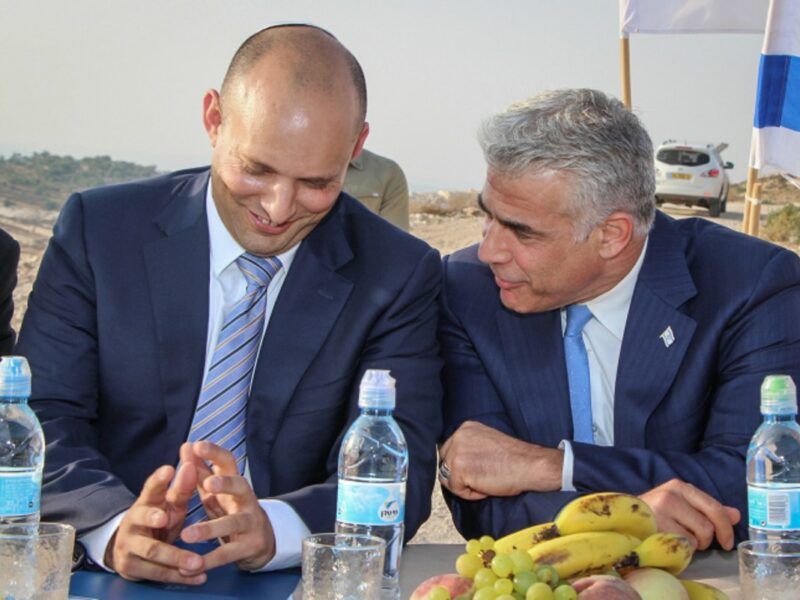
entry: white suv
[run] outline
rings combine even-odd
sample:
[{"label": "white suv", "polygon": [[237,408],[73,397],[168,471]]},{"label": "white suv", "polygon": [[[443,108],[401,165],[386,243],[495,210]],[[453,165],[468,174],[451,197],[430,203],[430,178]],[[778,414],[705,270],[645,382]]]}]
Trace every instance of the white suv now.
[{"label": "white suv", "polygon": [[729,187],[729,179],[725,170],[733,167],[732,163],[722,161],[720,154],[728,145],[724,143],[718,145],[710,144],[678,143],[670,139],[657,148],[655,159],[656,195],[656,203],[669,202],[683,204],[689,206],[696,205],[708,208],[710,216],[717,216],[726,210],[727,199]]}]

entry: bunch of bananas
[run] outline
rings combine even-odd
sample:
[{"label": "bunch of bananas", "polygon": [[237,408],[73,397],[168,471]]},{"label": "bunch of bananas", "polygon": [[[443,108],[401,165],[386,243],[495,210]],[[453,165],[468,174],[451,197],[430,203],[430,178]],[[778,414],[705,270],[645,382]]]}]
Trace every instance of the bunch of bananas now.
[{"label": "bunch of bananas", "polygon": [[[562,580],[611,571],[627,574],[637,569],[659,569],[674,577],[683,572],[691,561],[694,549],[689,539],[676,534],[657,532],[656,520],[650,508],[638,497],[620,493],[597,493],[579,498],[564,506],[553,522],[536,525],[495,540],[494,551],[500,554],[509,554],[518,550],[525,550],[537,565],[551,565]],[[720,600],[728,597],[718,589],[698,582],[676,580],[676,585],[686,591],[680,596],[696,600]],[[653,577],[638,577],[648,582]],[[659,575],[659,581],[667,580]]]}]

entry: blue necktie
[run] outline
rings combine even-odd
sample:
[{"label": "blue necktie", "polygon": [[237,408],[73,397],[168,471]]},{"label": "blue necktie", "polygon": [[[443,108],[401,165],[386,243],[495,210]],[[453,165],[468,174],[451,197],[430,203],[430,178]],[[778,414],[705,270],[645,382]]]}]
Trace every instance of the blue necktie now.
[{"label": "blue necktie", "polygon": [[587,353],[582,336],[582,331],[587,322],[593,317],[587,305],[576,304],[566,307],[566,329],[563,341],[569,386],[570,400],[573,424],[573,439],[580,442],[593,443],[593,432],[591,398],[590,377]]},{"label": "blue necktie", "polygon": [[[245,456],[245,416],[253,370],[262,334],[267,301],[267,287],[272,278],[282,266],[280,260],[274,257],[264,258],[244,253],[236,261],[247,282],[245,296],[234,305],[225,317],[200,394],[188,438],[190,442],[207,440],[230,451],[234,455],[241,474]],[[195,494],[190,501],[185,526],[194,523],[205,517],[199,495]]]}]

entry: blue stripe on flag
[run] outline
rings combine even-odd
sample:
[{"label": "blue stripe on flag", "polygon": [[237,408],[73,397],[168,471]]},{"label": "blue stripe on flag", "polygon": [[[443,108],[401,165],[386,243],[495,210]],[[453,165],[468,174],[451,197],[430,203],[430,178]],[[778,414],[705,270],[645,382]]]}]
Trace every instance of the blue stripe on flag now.
[{"label": "blue stripe on flag", "polygon": [[756,128],[771,127],[783,127],[800,132],[800,57],[787,55],[762,55],[760,64],[754,124]]}]

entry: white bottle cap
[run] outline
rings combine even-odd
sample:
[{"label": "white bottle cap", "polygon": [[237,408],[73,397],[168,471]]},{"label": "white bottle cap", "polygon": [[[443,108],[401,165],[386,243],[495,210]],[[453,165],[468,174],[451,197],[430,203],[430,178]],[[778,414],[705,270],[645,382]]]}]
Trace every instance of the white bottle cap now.
[{"label": "white bottle cap", "polygon": [[26,398],[30,396],[31,388],[31,373],[27,358],[20,356],[4,356],[0,358],[0,397],[5,397]]},{"label": "white bottle cap", "polygon": [[389,370],[374,369],[370,369],[365,372],[360,384],[359,407],[364,408],[393,409],[396,401],[395,396],[395,381],[391,376]]},{"label": "white bottle cap", "polygon": [[780,415],[797,414],[797,406],[796,387],[791,377],[787,375],[768,375],[764,380],[760,388],[761,398],[761,414]]}]

